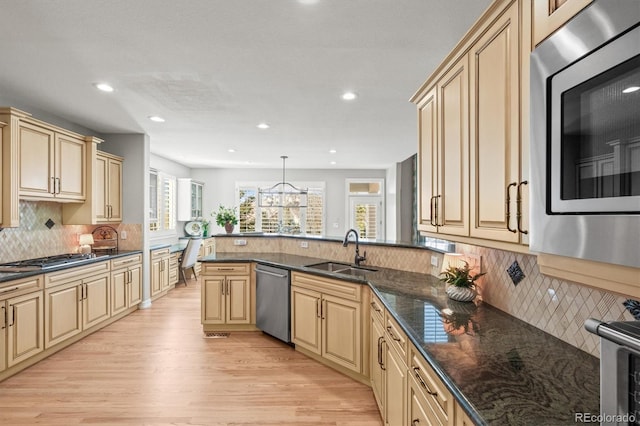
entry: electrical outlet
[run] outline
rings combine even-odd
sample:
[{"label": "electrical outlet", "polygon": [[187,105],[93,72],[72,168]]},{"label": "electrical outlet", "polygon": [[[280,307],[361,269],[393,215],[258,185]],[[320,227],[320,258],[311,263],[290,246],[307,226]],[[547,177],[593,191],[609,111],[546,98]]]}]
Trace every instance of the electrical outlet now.
[{"label": "electrical outlet", "polygon": [[432,254],[431,259],[431,265],[434,267],[438,267],[439,260],[437,256],[433,256]]},{"label": "electrical outlet", "polygon": [[126,240],[127,238],[127,231],[123,230],[120,235],[122,240]]},{"label": "electrical outlet", "polygon": [[245,239],[238,239],[234,240],[234,245],[237,246],[246,246],[247,244],[247,240]]},{"label": "electrical outlet", "polygon": [[307,241],[303,241],[301,242],[300,243],[300,247],[303,248],[308,248],[308,243]]}]

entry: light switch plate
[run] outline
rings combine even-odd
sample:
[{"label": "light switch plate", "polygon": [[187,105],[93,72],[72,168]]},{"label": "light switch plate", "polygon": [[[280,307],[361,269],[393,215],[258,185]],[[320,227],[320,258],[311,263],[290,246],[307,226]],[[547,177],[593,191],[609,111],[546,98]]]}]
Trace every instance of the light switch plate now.
[{"label": "light switch plate", "polygon": [[301,242],[300,243],[300,247],[303,248],[308,248],[308,243],[309,242],[303,241]]},{"label": "light switch plate", "polygon": [[247,240],[243,239],[238,239],[234,240],[234,245],[237,246],[246,246],[247,244]]},{"label": "light switch plate", "polygon": [[439,264],[438,257],[436,256],[431,256],[431,265],[434,267],[438,267],[438,262]]}]

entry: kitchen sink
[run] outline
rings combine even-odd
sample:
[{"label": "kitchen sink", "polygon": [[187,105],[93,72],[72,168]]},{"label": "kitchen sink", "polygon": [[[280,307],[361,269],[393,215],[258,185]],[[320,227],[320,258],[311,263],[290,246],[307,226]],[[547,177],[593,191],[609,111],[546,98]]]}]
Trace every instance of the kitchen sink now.
[{"label": "kitchen sink", "polygon": [[330,262],[323,262],[315,264],[307,265],[305,266],[311,268],[331,272],[355,276],[364,276],[368,273],[378,271],[375,269],[369,268],[348,264],[346,263],[334,262],[328,261]]}]

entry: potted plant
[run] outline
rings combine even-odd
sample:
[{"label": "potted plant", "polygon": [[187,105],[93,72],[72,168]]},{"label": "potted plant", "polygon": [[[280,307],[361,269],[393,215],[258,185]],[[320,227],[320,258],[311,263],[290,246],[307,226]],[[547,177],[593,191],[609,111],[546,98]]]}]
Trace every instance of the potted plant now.
[{"label": "potted plant", "polygon": [[485,273],[472,274],[468,262],[464,261],[462,266],[454,265],[450,265],[439,275],[443,276],[439,279],[447,284],[446,292],[449,297],[450,298],[457,301],[466,302],[473,301],[477,294],[475,281]]},{"label": "potted plant", "polygon": [[211,216],[215,216],[217,225],[224,227],[227,233],[232,233],[235,226],[238,222],[236,211],[236,207],[230,208],[225,207],[221,204],[217,212],[212,212]]}]

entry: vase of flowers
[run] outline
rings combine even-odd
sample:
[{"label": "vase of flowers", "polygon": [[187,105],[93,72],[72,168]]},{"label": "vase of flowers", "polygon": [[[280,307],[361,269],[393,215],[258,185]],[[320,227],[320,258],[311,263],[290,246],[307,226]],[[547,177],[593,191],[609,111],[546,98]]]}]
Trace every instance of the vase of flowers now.
[{"label": "vase of flowers", "polygon": [[463,262],[463,266],[450,265],[439,275],[443,276],[439,279],[445,282],[447,286],[445,291],[450,299],[462,302],[468,302],[473,301],[477,294],[475,287],[475,281],[485,273],[472,274],[468,262]]},{"label": "vase of flowers", "polygon": [[236,207],[230,208],[220,205],[217,212],[212,212],[211,215],[215,217],[217,225],[224,227],[226,232],[230,234],[233,232],[235,226],[238,222],[236,210]]}]

